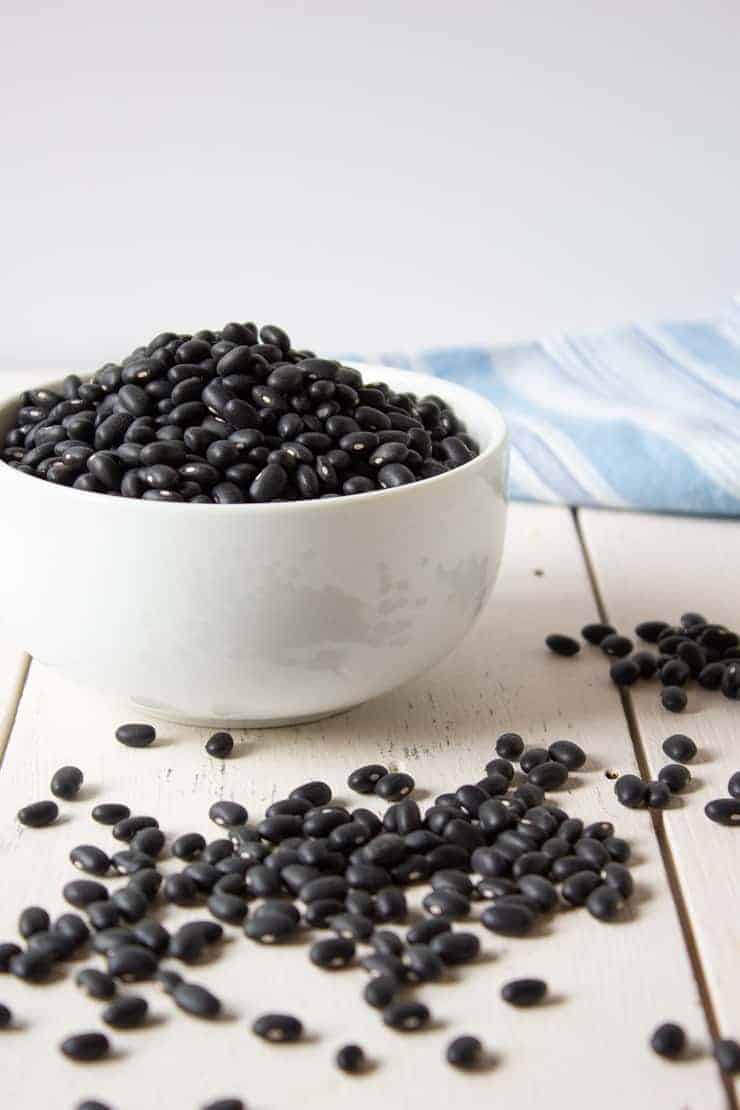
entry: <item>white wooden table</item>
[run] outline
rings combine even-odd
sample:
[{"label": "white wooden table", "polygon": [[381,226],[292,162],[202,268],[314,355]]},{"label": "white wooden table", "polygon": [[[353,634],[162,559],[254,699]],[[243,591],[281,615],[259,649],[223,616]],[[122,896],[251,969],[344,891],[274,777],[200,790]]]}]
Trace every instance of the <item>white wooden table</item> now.
[{"label": "white wooden table", "polygon": [[[152,1018],[147,1031],[111,1032],[115,1055],[98,1065],[74,1065],[56,1047],[68,1033],[102,1027],[95,1004],[73,985],[78,963],[51,985],[33,987],[0,975],[0,997],[16,1014],[18,1029],[0,1033],[0,1105],[18,1110],[71,1109],[84,1097],[98,1097],[117,1110],[196,1109],[218,1096],[240,1095],[251,1110],[337,1109],[351,1099],[357,1108],[488,1107],[520,1106],[612,1110],[629,1106],[663,1110],[737,1110],[737,1089],[720,1075],[709,1051],[713,1035],[740,1036],[740,844],[737,831],[713,825],[702,814],[705,802],[724,793],[728,776],[740,766],[740,705],[692,688],[689,710],[678,717],[659,708],[654,683],[640,686],[622,702],[599,649],[584,649],[576,659],[557,659],[543,648],[543,637],[553,629],[574,633],[601,613],[625,632],[646,616],[674,620],[689,607],[739,627],[740,523],[648,516],[513,505],[501,580],[479,625],[454,655],[427,676],[382,699],[317,725],[237,733],[237,752],[224,764],[204,755],[205,730],[160,725],[157,745],[145,751],[128,750],[113,741],[114,727],[132,716],[128,707],[61,679],[7,645],[0,648],[0,852],[3,868],[0,939],[14,939],[18,911],[27,904],[44,903],[53,915],[64,911],[61,884],[76,875],[66,856],[76,843],[115,843],[89,816],[93,803],[125,800],[135,812],[155,814],[170,835],[194,829],[218,836],[206,817],[209,804],[221,797],[241,799],[255,815],[302,780],[326,777],[341,798],[364,805],[344,788],[347,773],[362,763],[381,760],[415,775],[420,801],[482,775],[499,732],[516,729],[532,744],[571,737],[589,752],[589,762],[561,794],[565,809],[588,820],[612,820],[632,845],[637,894],[622,922],[602,925],[582,910],[561,913],[529,939],[509,940],[479,930],[483,948],[479,961],[418,992],[436,1016],[428,1032],[402,1035],[389,1031],[359,997],[367,976],[360,968],[328,974],[308,963],[306,944],[266,950],[246,941],[232,927],[220,953],[186,972],[223,998],[227,1016],[211,1025],[186,1016],[146,983]],[[689,732],[699,745],[692,788],[662,817],[623,809],[613,795],[613,774],[637,770],[654,775],[665,762],[660,742],[675,730]],[[48,796],[50,774],[67,762],[83,767],[87,781],[79,802],[62,804],[63,818],[52,830],[23,830],[14,819],[19,805]],[[308,1038],[295,1046],[267,1046],[248,1031],[253,1017],[268,1010],[289,1010],[304,1019]],[[478,1075],[458,1074],[442,1061],[446,1042],[463,1031],[480,1035],[496,1060]],[[551,985],[551,1002],[528,1012],[509,1007],[498,996],[503,982],[521,975],[543,975]],[[690,1035],[692,1050],[680,1064],[663,1061],[646,1046],[653,1027],[665,1020],[679,1021]],[[362,1043],[376,1066],[357,1079],[340,1074],[331,1061],[338,1046],[349,1039]],[[194,916],[194,911],[167,909],[161,917],[168,926]]]}]

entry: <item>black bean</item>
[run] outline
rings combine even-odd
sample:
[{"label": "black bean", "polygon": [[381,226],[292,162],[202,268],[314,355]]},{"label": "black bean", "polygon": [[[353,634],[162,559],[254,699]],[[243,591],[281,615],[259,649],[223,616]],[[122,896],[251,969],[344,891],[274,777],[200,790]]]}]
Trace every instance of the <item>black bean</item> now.
[{"label": "black bean", "polygon": [[732,661],[726,668],[721,684],[721,690],[725,697],[732,700],[738,700],[740,697],[740,665]]},{"label": "black bean", "polygon": [[400,983],[396,976],[389,974],[380,974],[372,977],[366,985],[363,992],[363,997],[368,1004],[378,1009],[384,1009],[394,1000],[400,989]]},{"label": "black bean", "polygon": [[152,725],[128,723],[117,727],[115,735],[117,740],[121,743],[129,747],[140,748],[149,746],[156,739],[156,732]]},{"label": "black bean", "polygon": [[634,883],[631,874],[627,868],[620,863],[610,862],[605,867],[603,872],[605,881],[607,885],[613,887],[624,900],[628,899],[632,895],[634,888]]},{"label": "black bean", "polygon": [[88,927],[79,915],[71,913],[67,913],[60,916],[55,922],[53,926],[54,931],[58,932],[74,942],[75,947],[80,947],[88,938],[90,934]]},{"label": "black bean", "polygon": [[189,905],[195,900],[198,892],[198,886],[192,877],[184,872],[179,874],[171,874],[166,877],[162,885],[162,892],[166,901],[181,905]]},{"label": "black bean", "polygon": [[684,1030],[678,1025],[674,1023],[664,1023],[654,1030],[650,1042],[653,1051],[662,1056],[670,1058],[676,1058],[682,1054],[686,1045],[686,1036]]},{"label": "black bean", "polygon": [[99,932],[93,936],[93,946],[94,950],[106,956],[116,948],[132,944],[134,939],[132,931],[127,927],[113,927]]},{"label": "black bean", "polygon": [[430,1013],[425,1004],[418,1002],[394,1002],[386,1005],[382,1015],[384,1024],[396,1030],[405,1032],[418,1030],[427,1025],[430,1019]]},{"label": "black bean", "polygon": [[590,643],[599,646],[606,636],[614,634],[616,630],[608,624],[598,623],[592,623],[584,626],[581,630],[581,636]]},{"label": "black bean", "polygon": [[475,933],[446,931],[433,937],[430,942],[431,949],[449,966],[455,966],[476,959],[480,949],[480,941]]},{"label": "black bean", "polygon": [[152,978],[157,969],[157,956],[150,950],[144,946],[124,943],[116,946],[107,952],[108,970],[112,976],[128,981],[135,981]]},{"label": "black bean", "polygon": [[31,906],[24,909],[19,916],[18,927],[18,931],[23,938],[27,939],[36,933],[48,930],[51,924],[48,912],[43,908],[36,906]]},{"label": "black bean", "polygon": [[16,956],[23,952],[19,945],[11,942],[4,942],[0,944],[0,973],[6,973],[9,971],[10,961]]},{"label": "black bean", "polygon": [[70,801],[76,797],[83,783],[83,773],[79,768],[72,766],[65,766],[56,771],[51,780],[50,788],[53,795],[58,798]]},{"label": "black bean", "polygon": [[244,926],[245,935],[249,938],[263,944],[272,944],[279,943],[293,936],[296,931],[297,923],[286,913],[274,910],[260,909]]},{"label": "black bean", "polygon": [[106,825],[115,825],[130,816],[130,808],[122,804],[108,803],[104,803],[96,806],[92,811],[92,817],[96,822]]},{"label": "black bean", "polygon": [[523,905],[511,904],[505,904],[500,900],[484,910],[481,920],[484,926],[491,931],[506,936],[517,937],[526,935],[534,925],[535,917],[533,913]]},{"label": "black bean", "polygon": [[138,831],[133,838],[131,842],[132,850],[142,853],[154,859],[158,856],[164,847],[165,843],[165,835],[159,828],[149,827]]},{"label": "black bean", "polygon": [[572,656],[576,654],[580,651],[580,646],[576,640],[569,636],[563,634],[555,633],[547,636],[545,640],[546,646],[554,653],[563,656]]},{"label": "black bean", "polygon": [[421,920],[410,928],[406,934],[406,940],[409,945],[413,945],[418,944],[427,945],[436,937],[451,931],[451,926],[449,921],[439,918],[427,918]]},{"label": "black bean", "polygon": [[730,1039],[717,1039],[713,1045],[713,1054],[721,1070],[727,1074],[734,1075],[740,1073],[740,1045],[736,1040]]},{"label": "black bean", "polygon": [[75,982],[89,997],[104,1000],[110,999],[116,994],[116,983],[114,978],[98,968],[84,968],[77,974]]},{"label": "black bean", "polygon": [[206,752],[214,758],[225,759],[233,752],[234,742],[232,735],[228,732],[224,731],[218,731],[210,737],[205,746]]},{"label": "black bean", "polygon": [[118,840],[130,843],[138,832],[143,829],[159,827],[156,819],[149,816],[141,815],[124,818],[116,823],[112,831],[113,837]]},{"label": "black bean", "polygon": [[277,1013],[268,1013],[257,1018],[252,1025],[252,1032],[264,1039],[274,1043],[287,1043],[299,1040],[303,1032],[303,1027],[301,1021],[292,1015]]},{"label": "black bean", "polygon": [[135,924],[132,930],[132,934],[135,941],[159,955],[164,955],[168,950],[170,942],[170,935],[167,929],[158,922],[147,918]]},{"label": "black bean", "polygon": [[671,796],[669,785],[662,781],[651,781],[646,784],[647,789],[646,802],[648,808],[655,809],[662,809],[669,805]]},{"label": "black bean", "polygon": [[69,857],[74,866],[81,870],[97,876],[103,876],[109,871],[111,864],[109,856],[99,848],[91,845],[80,845],[72,850]]},{"label": "black bean", "polygon": [[548,912],[554,909],[558,902],[557,890],[551,881],[542,875],[529,873],[520,877],[518,883],[520,891],[543,912]]},{"label": "black bean", "polygon": [[545,790],[554,790],[563,786],[568,778],[568,768],[561,763],[549,760],[532,768],[528,775],[529,781]]},{"label": "black bean", "polygon": [[666,784],[672,793],[679,793],[687,786],[691,779],[691,775],[688,768],[679,764],[673,763],[662,768],[658,775],[658,779]]},{"label": "black bean", "polygon": [[705,815],[714,822],[727,826],[740,826],[740,799],[732,797],[716,799],[711,801],[705,806]]},{"label": "black bean", "polygon": [[78,908],[83,908],[93,902],[105,900],[108,898],[108,891],[103,885],[92,880],[75,880],[66,884],[63,889],[64,898],[71,904]]},{"label": "black bean", "polygon": [[707,689],[715,690],[721,687],[725,672],[725,666],[722,662],[716,661],[706,665],[698,674],[697,680],[701,686]]},{"label": "black bean", "polygon": [[414,779],[410,775],[403,772],[391,772],[381,777],[376,783],[374,790],[375,794],[385,800],[397,801],[407,796],[415,787]]},{"label": "black bean", "polygon": [[444,918],[448,920],[468,916],[470,912],[470,904],[469,899],[452,888],[448,887],[428,894],[422,900],[423,907],[431,916]]},{"label": "black bean", "polygon": [[94,902],[86,907],[90,922],[96,930],[103,930],[115,927],[120,923],[121,916],[116,904],[109,900],[101,900],[103,901]]},{"label": "black bean", "polygon": [[[436,872],[432,877],[431,883],[433,890],[452,889],[469,899],[473,893],[473,884],[470,878],[464,872],[450,869],[444,869]],[[479,848],[474,855],[479,852],[484,852],[488,849],[483,848]]]},{"label": "black bean", "polygon": [[133,876],[141,872],[150,870],[155,867],[155,860],[150,856],[135,849],[128,849],[112,854],[111,863],[115,871],[120,874]]},{"label": "black bean", "polygon": [[52,824],[58,816],[59,811],[56,803],[52,801],[42,801],[24,806],[18,812],[17,817],[20,823],[27,827],[36,828],[46,827]]},{"label": "black bean", "polygon": [[123,919],[130,923],[139,921],[146,914],[148,907],[148,898],[135,886],[130,886],[117,891],[112,895],[111,900]]},{"label": "black bean", "polygon": [[461,1035],[449,1042],[445,1051],[445,1059],[451,1066],[467,1070],[473,1069],[481,1064],[483,1057],[483,1046],[478,1038],[468,1035]]},{"label": "black bean", "polygon": [[682,712],[685,708],[688,701],[686,693],[681,687],[669,685],[663,687],[660,696],[663,707],[672,712]]},{"label": "black bean", "polygon": [[614,789],[618,800],[623,805],[629,808],[640,808],[646,804],[648,791],[647,786],[638,776],[631,774],[624,774],[616,781]]},{"label": "black bean", "polygon": [[88,1062],[100,1060],[107,1055],[110,1049],[110,1043],[105,1034],[97,1032],[90,1032],[73,1035],[65,1039],[60,1046],[62,1053],[69,1058],[82,1062]]},{"label": "black bean", "polygon": [[48,978],[53,966],[53,960],[45,952],[28,949],[11,956],[8,962],[8,969],[13,976],[31,982],[40,982]]},{"label": "black bean", "polygon": [[623,657],[629,655],[633,648],[633,644],[627,637],[615,633],[607,635],[601,642],[600,646],[603,652],[608,655],[614,657]]},{"label": "black bean", "polygon": [[330,919],[329,923],[333,931],[340,937],[357,941],[366,941],[371,937],[374,927],[373,921],[369,918],[359,914],[347,913],[341,913]]},{"label": "black bean", "polygon": [[357,1074],[364,1070],[366,1066],[366,1058],[363,1050],[359,1045],[353,1044],[346,1044],[339,1049],[336,1054],[335,1059],[336,1064],[339,1069],[350,1074]]},{"label": "black bean", "polygon": [[528,1007],[540,1003],[544,998],[547,992],[547,985],[544,980],[535,978],[523,978],[507,982],[501,989],[501,995],[504,1001],[519,1007]]},{"label": "black bean", "polygon": [[408,981],[416,983],[437,981],[443,975],[445,966],[440,956],[430,947],[424,944],[412,944],[407,949],[402,957],[406,970],[406,977]]},{"label": "black bean", "polygon": [[549,754],[546,749],[539,747],[533,747],[525,750],[522,754],[519,761],[522,772],[528,774],[534,767],[549,761]]},{"label": "black bean", "polygon": [[[512,732],[508,732],[500,735],[497,740],[495,745],[497,754],[507,761],[512,760],[518,760],[524,750],[524,742],[522,738],[519,734]],[[498,765],[493,770],[498,773]],[[489,774],[489,767],[487,764],[486,770]],[[491,761],[497,764],[499,761]]]},{"label": "black bean", "polygon": [[246,809],[238,803],[226,801],[220,801],[212,805],[209,810],[209,817],[215,823],[223,827],[231,827],[245,825],[248,819],[248,814]]},{"label": "black bean", "polygon": [[740,770],[731,776],[728,782],[728,794],[734,799],[740,799]]},{"label": "black bean", "polygon": [[205,838],[200,833],[188,833],[180,836],[173,842],[172,849],[173,855],[180,859],[191,861],[197,858],[206,846]]},{"label": "black bean", "polygon": [[246,917],[248,910],[247,903],[241,898],[224,892],[214,892],[210,897],[208,903],[208,910],[219,920],[234,924],[240,923]]},{"label": "black bean", "polygon": [[595,888],[588,896],[585,903],[587,910],[596,918],[602,921],[612,921],[618,914],[622,905],[622,898],[619,892],[613,887],[605,884]]},{"label": "black bean", "polygon": [[148,1003],[143,997],[132,995],[118,997],[106,1007],[101,1015],[104,1022],[115,1028],[130,1029],[142,1025],[146,1019],[148,1011]]},{"label": "black bean", "polygon": [[348,938],[338,936],[336,937],[318,941],[313,944],[310,950],[310,958],[313,963],[322,968],[333,970],[347,967],[352,963],[355,953],[355,942]]},{"label": "black bean", "polygon": [[564,900],[574,906],[584,905],[590,894],[601,884],[602,880],[598,874],[589,870],[576,872],[565,878],[561,890]]},{"label": "black bean", "polygon": [[687,736],[682,734],[673,734],[663,742],[662,747],[664,754],[674,761],[680,763],[687,763],[692,761],[695,757],[697,753],[697,747],[693,740]]},{"label": "black bean", "polygon": [[635,683],[641,676],[641,670],[639,665],[632,659],[619,659],[610,666],[610,676],[613,682],[619,686],[629,686]]},{"label": "black bean", "polygon": [[377,922],[404,922],[409,914],[405,895],[402,890],[397,887],[389,886],[378,891],[375,901],[375,914]]}]

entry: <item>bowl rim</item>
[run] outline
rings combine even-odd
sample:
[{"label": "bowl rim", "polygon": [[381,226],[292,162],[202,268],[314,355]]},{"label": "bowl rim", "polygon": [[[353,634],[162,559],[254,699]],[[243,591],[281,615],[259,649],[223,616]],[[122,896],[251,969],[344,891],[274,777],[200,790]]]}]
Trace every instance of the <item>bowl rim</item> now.
[{"label": "bowl rim", "polygon": [[[453,402],[456,394],[485,414],[485,422],[492,430],[491,440],[475,458],[457,468],[424,480],[396,487],[328,498],[258,503],[253,502],[219,505],[219,517],[227,513],[279,513],[332,511],[341,506],[364,504],[378,504],[379,499],[411,497],[421,488],[442,490],[442,484],[471,478],[508,442],[508,428],[501,410],[484,396],[456,382],[428,373],[381,364],[344,360],[345,364],[357,369],[365,375],[374,374],[373,381],[384,380],[377,375],[390,374],[392,378],[401,377],[401,385],[406,378],[410,389],[414,385],[444,397],[448,390]],[[35,479],[35,484],[44,491],[74,497],[93,507],[104,499],[106,505],[129,506],[119,511],[151,512],[151,504],[172,514],[186,511],[194,516],[196,511],[212,513],[214,505],[156,501],[146,503],[140,498],[112,497],[87,491]],[[22,482],[32,477],[19,472],[0,461],[0,481]],[[49,388],[62,384],[59,378],[50,383],[34,385],[34,389]],[[16,398],[0,401],[0,411],[6,409]]]}]

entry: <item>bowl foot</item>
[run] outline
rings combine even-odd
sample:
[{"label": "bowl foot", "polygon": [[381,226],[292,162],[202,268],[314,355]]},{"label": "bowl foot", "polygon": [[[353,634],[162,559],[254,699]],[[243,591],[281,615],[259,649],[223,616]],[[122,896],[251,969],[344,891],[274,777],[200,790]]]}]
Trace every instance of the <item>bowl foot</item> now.
[{"label": "bowl foot", "polygon": [[147,704],[133,700],[131,704],[148,715],[162,721],[183,725],[205,728],[248,729],[266,729],[307,724],[337,716],[350,711],[356,707],[358,703],[324,712],[291,717],[262,719],[227,717],[194,717],[180,714],[172,708]]}]

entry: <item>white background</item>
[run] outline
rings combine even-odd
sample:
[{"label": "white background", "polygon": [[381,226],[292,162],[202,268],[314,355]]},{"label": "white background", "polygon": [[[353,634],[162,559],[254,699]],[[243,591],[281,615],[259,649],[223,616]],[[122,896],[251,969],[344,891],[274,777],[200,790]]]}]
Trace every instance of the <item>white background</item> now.
[{"label": "white background", "polygon": [[740,7],[735,0],[585,0],[438,3],[434,0],[262,2],[41,2],[5,0],[0,18],[0,366],[94,367],[163,329],[217,326],[231,318],[268,320],[286,325],[298,345],[330,350],[370,351],[523,338],[560,329],[594,329],[626,319],[705,314],[720,309],[740,285],[740,64]]}]

